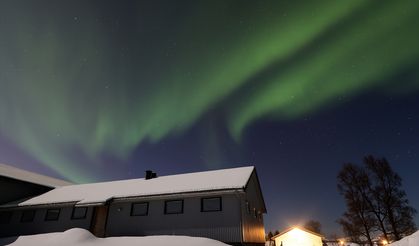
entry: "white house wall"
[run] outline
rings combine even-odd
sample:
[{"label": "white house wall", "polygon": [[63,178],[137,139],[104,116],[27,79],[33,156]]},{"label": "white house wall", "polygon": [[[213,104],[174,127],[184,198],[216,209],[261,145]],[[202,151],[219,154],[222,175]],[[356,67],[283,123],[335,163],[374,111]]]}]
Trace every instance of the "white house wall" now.
[{"label": "white house wall", "polygon": [[275,245],[278,246],[323,246],[321,237],[315,235],[301,230],[292,230],[282,235],[275,238]]},{"label": "white house wall", "polygon": [[232,193],[227,195],[222,195],[222,211],[208,212],[201,212],[201,198],[207,196],[184,198],[184,210],[183,214],[164,214],[165,200],[149,200],[149,208],[147,216],[130,216],[131,206],[131,202],[115,203],[111,203],[109,211],[107,226],[106,231],[106,236],[137,235],[182,235],[206,237],[226,242],[241,242],[240,214],[239,205],[240,202],[237,196]]}]

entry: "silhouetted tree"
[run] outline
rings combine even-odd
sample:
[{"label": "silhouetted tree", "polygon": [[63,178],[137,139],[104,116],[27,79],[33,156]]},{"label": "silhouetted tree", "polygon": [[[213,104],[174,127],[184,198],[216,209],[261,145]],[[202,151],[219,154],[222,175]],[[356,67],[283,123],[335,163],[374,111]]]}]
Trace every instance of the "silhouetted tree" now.
[{"label": "silhouetted tree", "polygon": [[[377,159],[370,155],[364,158],[364,163],[370,179],[373,184],[371,191],[374,198],[374,205],[373,209],[380,213],[383,219],[384,228],[389,228],[391,236],[391,240],[399,240],[405,236],[409,235],[416,231],[416,226],[413,219],[416,212],[416,210],[410,206],[405,192],[402,187],[402,178],[393,170],[388,162],[385,158]],[[388,240],[388,236],[384,237]]]},{"label": "silhouetted tree", "polygon": [[[352,165],[353,171],[357,173],[353,173],[352,179],[352,183],[353,187],[359,195],[361,200],[364,204],[363,208],[365,209],[367,213],[371,213],[371,216],[369,216],[369,220],[374,221],[374,226],[370,229],[376,229],[382,232],[382,237],[388,241],[389,241],[388,235],[385,223],[385,215],[383,212],[383,208],[382,204],[375,199],[372,185],[370,179],[369,175],[364,169],[352,164],[347,165]],[[376,218],[372,218],[372,216]]]},{"label": "silhouetted tree", "polygon": [[319,234],[321,234],[321,223],[318,221],[314,220],[310,220],[308,221],[304,224],[304,228],[305,228],[313,232],[315,232]]},{"label": "silhouetted tree", "polygon": [[345,164],[343,168],[338,175],[338,189],[345,199],[347,207],[347,210],[339,221],[337,222],[342,225],[344,232],[355,241],[360,243],[363,239],[372,245],[371,237],[381,237],[388,241],[399,240],[403,237],[412,233],[417,229],[413,220],[416,210],[410,207],[406,194],[402,188],[402,184],[400,176],[392,170],[388,162],[384,159],[377,159],[372,156],[368,156],[364,158],[365,168],[352,164]]},{"label": "silhouetted tree", "polygon": [[266,236],[266,240],[264,241],[268,241],[272,239],[271,238],[274,236],[272,232],[270,230]]},{"label": "silhouetted tree", "polygon": [[279,234],[280,233],[277,229],[276,231],[275,229],[274,236]]},{"label": "silhouetted tree", "polygon": [[338,189],[345,199],[347,207],[347,211],[343,214],[342,218],[337,221],[342,227],[346,235],[351,238],[354,242],[361,243],[366,241],[371,245],[373,245],[372,238],[373,238],[374,226],[376,223],[375,218],[369,213],[369,205],[365,200],[362,193],[367,191],[365,189],[366,177],[362,169],[356,165],[350,164],[345,164],[343,168],[338,175]]}]

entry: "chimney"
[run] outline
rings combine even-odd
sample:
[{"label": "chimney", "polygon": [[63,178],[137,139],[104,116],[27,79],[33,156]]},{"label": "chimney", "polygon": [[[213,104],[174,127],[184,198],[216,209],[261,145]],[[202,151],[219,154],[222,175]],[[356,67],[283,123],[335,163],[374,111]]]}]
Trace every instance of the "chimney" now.
[{"label": "chimney", "polygon": [[157,177],[157,175],[154,171],[153,173],[152,170],[146,170],[145,173],[145,179],[147,180],[152,179]]}]

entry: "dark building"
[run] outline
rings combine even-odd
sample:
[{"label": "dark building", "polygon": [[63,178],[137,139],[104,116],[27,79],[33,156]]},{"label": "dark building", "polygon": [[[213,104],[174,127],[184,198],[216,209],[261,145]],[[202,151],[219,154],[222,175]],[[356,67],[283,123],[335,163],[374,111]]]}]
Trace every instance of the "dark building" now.
[{"label": "dark building", "polygon": [[71,183],[61,180],[42,175],[12,167],[4,164],[0,164],[0,204],[4,204],[40,195],[60,186],[70,185]]},{"label": "dark building", "polygon": [[87,229],[98,237],[115,236],[176,235],[181,235],[205,237],[236,245],[263,245],[265,240],[265,234],[263,222],[263,215],[266,209],[255,168],[250,167],[228,169],[157,177],[155,174],[148,172],[147,179],[137,179],[66,186],[54,189],[44,194],[11,206],[3,206],[0,211],[3,215],[3,221],[0,225],[0,237],[32,234],[61,231],[76,227]]}]

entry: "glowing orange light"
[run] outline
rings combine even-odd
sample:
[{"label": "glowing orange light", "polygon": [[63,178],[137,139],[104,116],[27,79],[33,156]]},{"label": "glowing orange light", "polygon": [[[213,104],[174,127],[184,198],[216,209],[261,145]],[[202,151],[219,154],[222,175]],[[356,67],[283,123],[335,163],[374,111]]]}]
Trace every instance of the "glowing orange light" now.
[{"label": "glowing orange light", "polygon": [[292,237],[300,238],[305,236],[303,231],[300,229],[296,227],[295,227],[290,231],[290,235],[294,236]]},{"label": "glowing orange light", "polygon": [[388,241],[387,240],[383,240],[382,243],[384,245],[388,245]]}]

